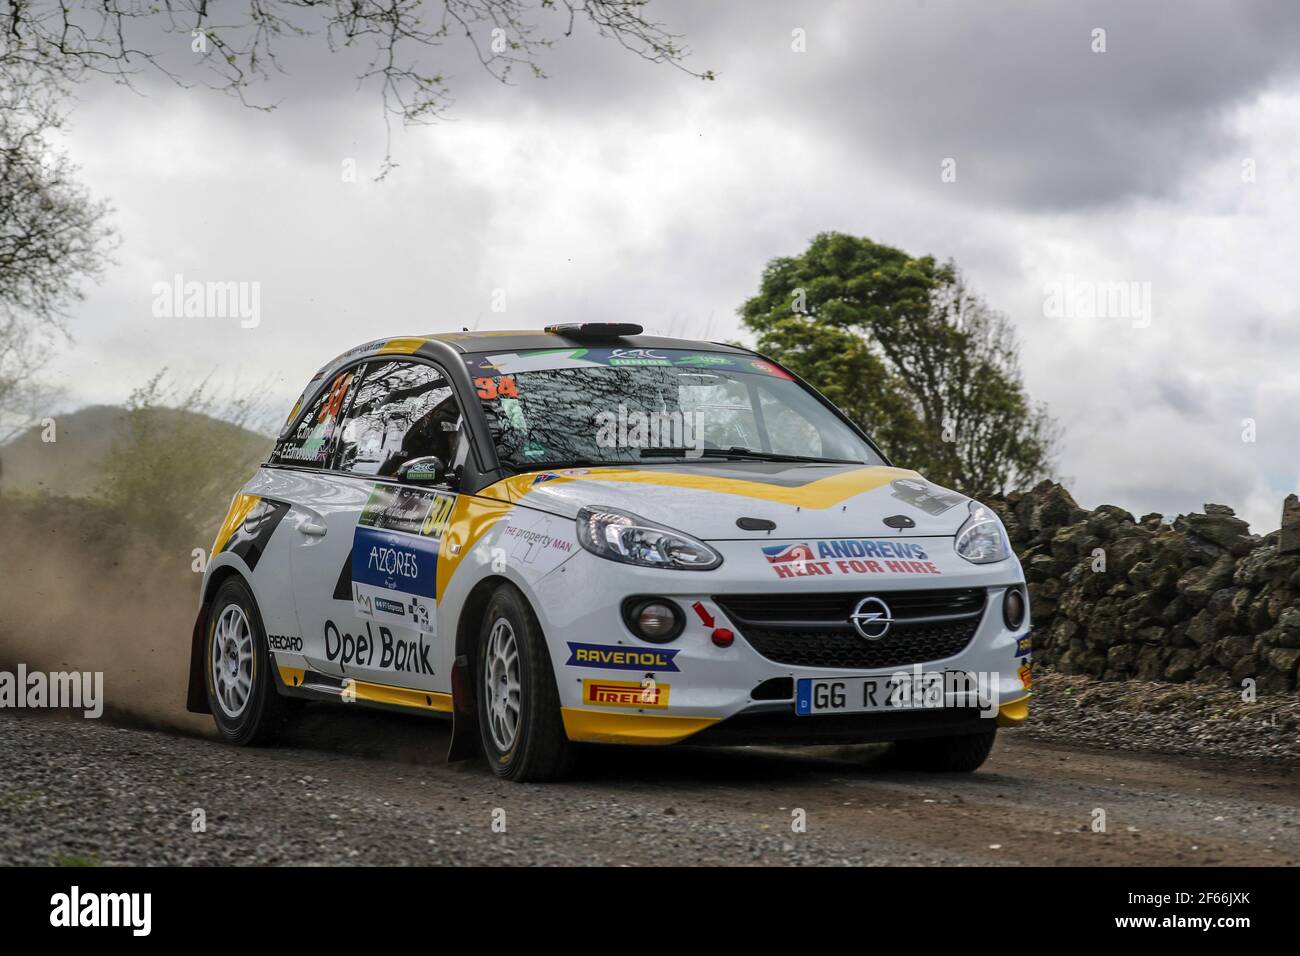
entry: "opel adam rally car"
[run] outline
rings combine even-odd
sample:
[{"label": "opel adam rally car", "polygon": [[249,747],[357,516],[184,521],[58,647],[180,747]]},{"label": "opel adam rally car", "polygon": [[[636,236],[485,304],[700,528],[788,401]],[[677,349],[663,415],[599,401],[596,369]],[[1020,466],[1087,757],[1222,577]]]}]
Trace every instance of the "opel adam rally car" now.
[{"label": "opel adam rally car", "polygon": [[456,333],[370,342],[336,358],[312,378],[286,422],[269,459],[235,497],[215,540],[193,632],[188,707],[212,715],[223,738],[238,745],[269,741],[302,700],[325,700],[452,716],[451,759],[483,753],[496,774],[516,780],[555,779],[571,768],[576,744],[814,744],[894,740],[898,758],[921,769],[970,771],[984,762],[998,727],[1024,720],[1030,691],[1029,622],[1023,574],[997,516],[985,506],[890,464],[870,440],[826,399],[780,365],[742,347],[643,336],[639,325],[581,324],[528,332]]}]

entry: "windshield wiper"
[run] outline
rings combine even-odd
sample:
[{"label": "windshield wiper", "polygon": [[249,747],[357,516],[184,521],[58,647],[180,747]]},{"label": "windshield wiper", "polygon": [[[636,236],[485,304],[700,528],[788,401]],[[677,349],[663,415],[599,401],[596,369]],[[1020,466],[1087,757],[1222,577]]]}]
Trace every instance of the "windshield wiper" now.
[{"label": "windshield wiper", "polygon": [[714,448],[675,447],[671,448],[641,448],[640,452],[642,459],[648,456],[683,457],[691,455],[732,460],[750,460],[780,462],[845,464],[865,464],[864,462],[849,460],[785,454],[732,446],[726,449]]},{"label": "windshield wiper", "polygon": [[627,466],[629,461],[600,461],[584,458],[545,460],[533,462],[520,462],[509,460],[504,460],[500,463],[505,467],[517,472],[541,471],[555,469]]}]

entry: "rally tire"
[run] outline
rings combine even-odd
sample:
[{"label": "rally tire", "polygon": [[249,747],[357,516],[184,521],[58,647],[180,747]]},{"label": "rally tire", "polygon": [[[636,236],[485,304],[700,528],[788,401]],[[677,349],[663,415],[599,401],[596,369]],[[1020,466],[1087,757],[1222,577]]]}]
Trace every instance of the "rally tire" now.
[{"label": "rally tire", "polygon": [[[563,779],[571,773],[576,759],[576,748],[567,738],[561,717],[559,697],[548,648],[535,614],[522,594],[513,585],[503,584],[491,596],[483,617],[476,653],[475,679],[478,722],[483,750],[489,766],[497,776],[519,782],[543,782]],[[511,645],[514,650],[514,667],[509,666]]]},{"label": "rally tire", "polygon": [[[264,745],[275,740],[290,716],[292,702],[280,695],[272,669],[274,665],[268,650],[263,624],[257,604],[248,586],[241,578],[231,577],[220,586],[212,602],[204,639],[204,673],[209,706],[219,733],[226,742],[240,746]],[[228,637],[223,644],[244,642],[244,627],[247,627],[248,658],[246,664],[239,652],[221,655],[223,661],[236,661],[218,682],[214,673],[214,644],[220,632]],[[231,684],[242,686],[244,676],[248,681],[247,693],[231,698]]]},{"label": "rally tire", "polygon": [[984,732],[955,736],[901,741],[895,744],[891,762],[896,766],[908,770],[939,773],[968,773],[977,770],[989,756],[995,740],[996,728]]}]

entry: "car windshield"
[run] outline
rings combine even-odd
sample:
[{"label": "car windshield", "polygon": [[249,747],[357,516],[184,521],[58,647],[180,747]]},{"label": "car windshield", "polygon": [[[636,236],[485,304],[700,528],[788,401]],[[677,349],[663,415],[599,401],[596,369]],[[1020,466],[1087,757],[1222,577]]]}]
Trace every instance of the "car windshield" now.
[{"label": "car windshield", "polygon": [[604,464],[653,464],[719,460],[821,462],[881,464],[881,459],[860,437],[807,390],[775,365],[747,354],[670,349],[575,348],[537,352],[472,355],[465,357],[502,463],[517,470]]}]

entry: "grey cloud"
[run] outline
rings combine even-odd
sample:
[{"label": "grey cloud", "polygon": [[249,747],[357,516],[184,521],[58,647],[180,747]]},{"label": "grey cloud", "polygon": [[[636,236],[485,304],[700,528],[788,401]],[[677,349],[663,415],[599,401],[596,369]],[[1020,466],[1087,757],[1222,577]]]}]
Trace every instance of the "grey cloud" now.
[{"label": "grey cloud", "polygon": [[[778,120],[795,134],[861,153],[869,166],[885,171],[901,185],[939,189],[939,163],[946,156],[957,159],[959,188],[948,190],[947,197],[1033,209],[1069,209],[1142,196],[1168,197],[1177,190],[1181,175],[1199,158],[1232,142],[1222,120],[1227,109],[1250,98],[1275,75],[1295,72],[1300,64],[1300,19],[1286,2],[1223,4],[1196,2],[1058,4],[1031,2],[973,4],[952,2],[809,5],[746,3],[743,15],[732,5],[663,5],[664,17],[684,30],[696,54],[692,62],[719,70],[715,94],[737,110],[748,109]],[[652,84],[652,103],[682,94],[665,77],[611,61],[602,54],[565,64],[544,87],[528,87],[525,95],[545,98],[551,108],[613,113],[646,105],[645,84]],[[798,26],[807,32],[807,53],[790,53],[790,32]],[[1090,52],[1094,27],[1106,29],[1107,53]]]},{"label": "grey cloud", "polygon": [[[1170,197],[1195,160],[1232,143],[1224,112],[1257,92],[1270,78],[1300,67],[1300,19],[1284,0],[1220,4],[1204,0],[1134,4],[1117,0],[1081,6],[1023,0],[992,5],[947,1],[792,5],[774,0],[738,4],[654,2],[647,13],[674,31],[693,52],[686,65],[719,72],[715,83],[696,80],[666,65],[645,62],[582,24],[538,58],[550,78],[541,81],[520,73],[506,86],[486,74],[465,38],[453,36],[427,53],[426,64],[448,76],[454,101],[447,122],[533,111],[557,118],[578,117],[593,124],[648,115],[663,123],[674,123],[691,104],[714,100],[731,112],[766,117],[796,135],[864,156],[864,173],[882,177],[882,186],[945,190],[944,199],[1038,210],[1081,208],[1141,196]],[[307,155],[335,156],[344,150],[382,149],[379,94],[375,80],[359,87],[354,77],[366,66],[360,51],[329,52],[322,36],[281,42],[282,72],[250,91],[251,99],[277,108],[249,123]],[[163,38],[171,67],[192,62],[184,33]],[[957,160],[958,185],[941,185],[938,164],[948,156]],[[790,52],[790,32],[806,29],[808,53]],[[1107,53],[1090,52],[1091,30],[1107,30]],[[146,73],[139,80],[150,93],[167,81]],[[555,33],[560,19],[539,11],[537,21]],[[86,90],[95,102],[112,95],[103,86]]]}]

